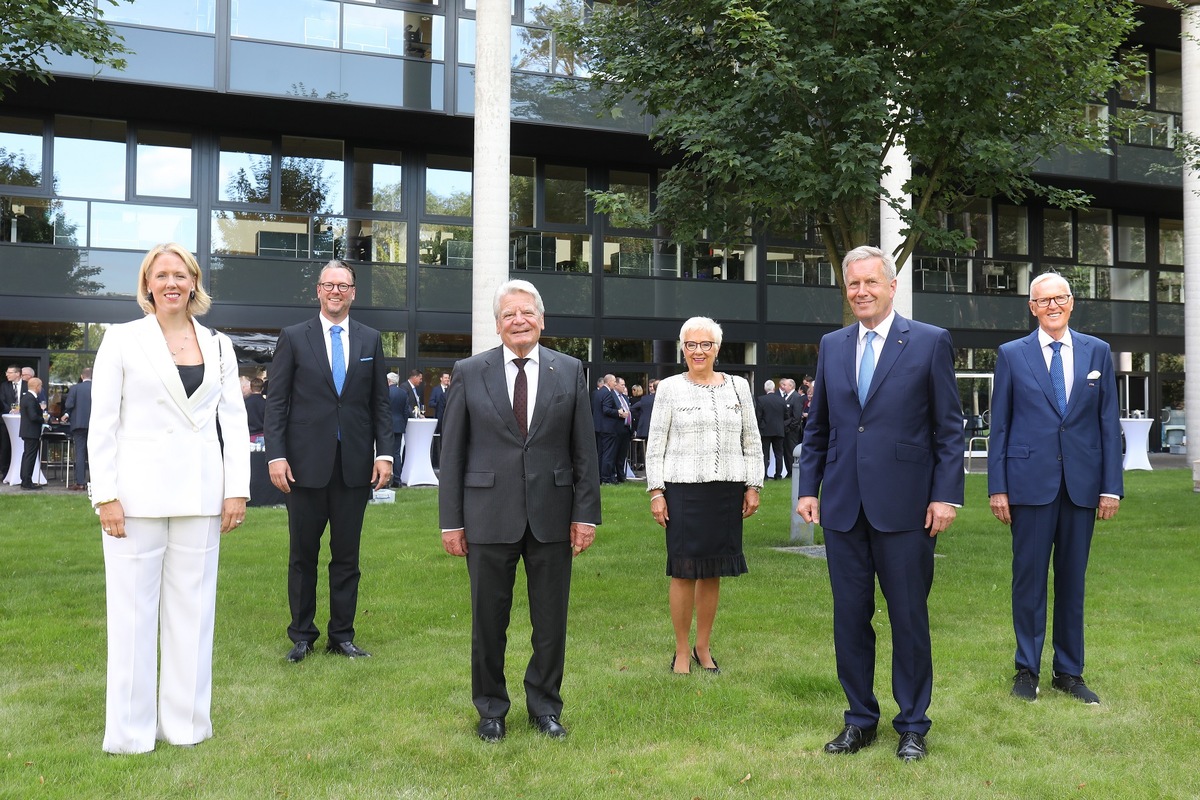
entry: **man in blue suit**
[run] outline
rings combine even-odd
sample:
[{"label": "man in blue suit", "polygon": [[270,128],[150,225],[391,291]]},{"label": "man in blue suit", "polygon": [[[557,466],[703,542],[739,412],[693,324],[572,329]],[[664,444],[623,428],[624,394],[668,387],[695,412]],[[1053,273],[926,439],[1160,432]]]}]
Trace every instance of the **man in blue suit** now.
[{"label": "man in blue suit", "polygon": [[999,348],[995,372],[988,453],[988,479],[991,511],[1013,531],[1012,613],[1017,643],[1013,695],[1031,702],[1037,699],[1042,649],[1046,632],[1048,570],[1052,553],[1054,565],[1053,687],[1085,703],[1099,704],[1099,697],[1084,683],[1084,597],[1086,568],[1096,517],[1106,521],[1116,515],[1123,492],[1122,458],[1115,370],[1109,344],[1068,328],[1074,301],[1067,280],[1054,273],[1044,273],[1031,281],[1029,306],[1039,330]]},{"label": "man in blue suit", "polygon": [[849,703],[842,732],[825,746],[826,753],[854,753],[875,741],[881,709],[874,693],[875,636],[871,621],[874,612],[876,576],[887,603],[893,641],[892,692],[900,710],[892,724],[900,736],[896,756],[907,762],[925,757],[932,686],[932,664],[927,599],[933,581],[935,537],[951,525],[964,498],[963,425],[948,331],[898,316],[893,309],[897,273],[892,257],[878,248],[862,246],[848,252],[841,266],[848,299],[858,323],[823,336],[799,464],[797,514],[823,526],[834,605],[834,639],[838,676]]}]

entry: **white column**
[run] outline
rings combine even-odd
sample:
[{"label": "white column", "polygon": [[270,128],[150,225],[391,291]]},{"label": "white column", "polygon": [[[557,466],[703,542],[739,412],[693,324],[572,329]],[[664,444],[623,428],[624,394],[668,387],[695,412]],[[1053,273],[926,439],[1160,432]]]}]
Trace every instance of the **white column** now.
[{"label": "white column", "polygon": [[496,288],[508,278],[511,77],[510,66],[510,4],[508,0],[479,0],[476,15],[476,47],[473,185],[472,352],[477,353],[499,344],[491,302]]},{"label": "white column", "polygon": [[[1199,360],[1194,366],[1200,367],[1200,173],[1190,169],[1183,174],[1184,265],[1184,346],[1185,358]],[[1200,33],[1200,21],[1197,17],[1197,9],[1191,8],[1182,13],[1182,98],[1183,124],[1185,132],[1193,136],[1200,136],[1200,44],[1196,41]],[[1189,464],[1200,460],[1200,368],[1185,372],[1185,401],[1187,452]]]},{"label": "white column", "polygon": [[[903,192],[903,187],[912,175],[911,162],[902,143],[897,142],[888,152],[884,162],[892,171],[881,180],[880,223],[880,248],[886,252],[895,253],[905,241],[902,232],[904,225],[899,213],[889,205],[886,199],[890,197],[902,198],[903,208],[911,208],[911,197]],[[895,311],[900,314],[911,319],[913,315],[913,281],[912,258],[899,271],[894,302]]]}]

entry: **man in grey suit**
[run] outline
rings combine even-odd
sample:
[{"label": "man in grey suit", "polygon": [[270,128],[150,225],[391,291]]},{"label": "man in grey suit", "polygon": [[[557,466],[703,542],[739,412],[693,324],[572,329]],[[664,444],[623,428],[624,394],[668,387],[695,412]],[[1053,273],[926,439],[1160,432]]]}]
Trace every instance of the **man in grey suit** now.
[{"label": "man in grey suit", "polygon": [[67,394],[65,401],[65,417],[69,422],[70,429],[75,456],[74,481],[69,488],[79,492],[86,488],[88,469],[87,439],[91,412],[91,385],[92,369],[88,367],[81,371],[80,380]]},{"label": "man in grey suit", "polygon": [[493,306],[502,345],[458,362],[445,406],[439,496],[443,548],[450,554],[466,557],[471,590],[472,630],[471,672],[473,701],[480,716],[477,732],[484,741],[500,741],[506,734],[505,718],[510,706],[504,673],[505,650],[517,561],[524,558],[528,589],[533,651],[523,680],[530,723],[544,735],[563,738],[561,693],[572,559],[591,546],[601,514],[596,445],[583,366],[577,359],[538,345],[544,325],[544,307],[538,290],[527,281],[511,280],[498,287]]}]

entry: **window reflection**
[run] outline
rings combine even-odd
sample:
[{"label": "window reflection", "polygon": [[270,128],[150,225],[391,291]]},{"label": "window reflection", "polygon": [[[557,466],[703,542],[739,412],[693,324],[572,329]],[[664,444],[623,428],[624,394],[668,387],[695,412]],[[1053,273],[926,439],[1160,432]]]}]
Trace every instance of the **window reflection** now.
[{"label": "window reflection", "polygon": [[1113,261],[1113,242],[1111,216],[1111,211],[1107,209],[1082,209],[1077,212],[1077,226],[1079,245],[1078,260],[1083,263],[1112,265]]},{"label": "window reflection", "polygon": [[472,213],[472,184],[471,159],[462,157],[431,155],[427,159],[426,171],[425,214],[469,217]]},{"label": "window reflection", "polygon": [[80,117],[58,116],[56,120],[53,153],[54,179],[57,193],[64,196],[119,200],[125,199],[126,171],[126,127],[124,122]]},{"label": "window reflection", "polygon": [[837,286],[833,267],[823,249],[770,247],[767,249],[766,282],[813,286]]},{"label": "window reflection", "polygon": [[322,0],[239,0],[231,5],[231,36],[251,38],[321,47],[337,48],[340,42],[339,3]]},{"label": "window reflection", "polygon": [[419,263],[424,264],[466,268],[471,268],[473,259],[473,229],[465,226],[439,225],[421,225],[419,237]]},{"label": "window reflection", "polygon": [[1184,303],[1184,284],[1182,272],[1174,272],[1162,271],[1158,273],[1156,295],[1159,303]]},{"label": "window reflection", "polygon": [[444,60],[444,16],[346,4],[344,8],[342,48],[349,50],[407,56],[414,58]]},{"label": "window reflection", "polygon": [[997,222],[997,251],[1002,254],[1021,255],[1027,255],[1029,238],[1028,231],[1028,212],[1026,208],[1002,204],[996,206]]},{"label": "window reflection", "polygon": [[42,120],[14,117],[0,116],[0,185],[36,187],[42,184],[42,163],[43,153]]},{"label": "window reflection", "polygon": [[88,241],[87,213],[88,205],[87,201],[71,200],[52,200],[45,198],[6,196],[0,211],[0,242],[50,244],[62,246],[86,246]]},{"label": "window reflection", "polygon": [[1043,256],[1051,258],[1074,259],[1073,232],[1071,222],[1071,211],[1063,209],[1046,208],[1043,212]]},{"label": "window reflection", "polygon": [[124,249],[145,251],[162,242],[177,242],[194,254],[197,246],[197,210],[191,209],[96,202],[91,205],[91,246],[99,248]]},{"label": "window reflection", "polygon": [[328,260],[341,257],[345,254],[346,220],[335,217],[315,217],[239,211],[214,211],[211,230],[213,255],[258,256],[275,258]]},{"label": "window reflection", "polygon": [[536,161],[532,158],[513,156],[510,161],[510,226],[515,227],[530,227],[534,226],[535,176]]},{"label": "window reflection", "polygon": [[1118,257],[1120,261],[1143,263],[1147,261],[1146,238],[1146,222],[1144,217],[1120,215],[1118,219]]},{"label": "window reflection", "polygon": [[266,204],[271,202],[272,186],[271,142],[267,140],[232,137],[222,137],[220,141],[218,188],[220,201]]},{"label": "window reflection", "polygon": [[471,336],[464,334],[440,333],[418,333],[417,355],[418,359],[452,359],[457,360],[471,356]]},{"label": "window reflection", "polygon": [[402,212],[403,182],[402,154],[398,151],[363,148],[356,148],[354,158],[354,207],[360,209],[398,213]]},{"label": "window reflection", "polygon": [[624,213],[614,213],[609,216],[610,225],[621,228],[642,227],[646,224],[646,218],[650,211],[650,175],[646,173],[612,170],[609,176],[609,192],[624,194],[626,199],[628,212]]},{"label": "window reflection", "polygon": [[[215,32],[215,0],[126,0],[112,7],[104,5],[103,20],[108,23],[125,23],[152,27],[208,33]],[[235,10],[238,4],[234,3]]]},{"label": "window reflection", "polygon": [[545,218],[548,223],[582,224],[586,223],[586,203],[587,173],[586,168],[551,165],[546,165],[544,188],[545,196]]},{"label": "window reflection", "polygon": [[1177,266],[1183,266],[1184,262],[1183,237],[1184,231],[1183,222],[1179,220],[1161,219],[1159,223],[1159,263]]},{"label": "window reflection", "polygon": [[510,269],[590,273],[591,237],[585,234],[513,232],[510,243]]},{"label": "window reflection", "polygon": [[286,211],[340,213],[343,208],[343,145],[341,141],[288,136],[283,136],[282,141],[282,157],[280,171],[281,196],[280,207]]},{"label": "window reflection", "polygon": [[140,196],[153,196],[189,199],[192,195],[192,168],[191,135],[186,133],[140,130],[137,135],[135,193]]},{"label": "window reflection", "polygon": [[407,261],[407,223],[395,221],[365,220],[349,220],[344,258],[355,261],[405,264]]}]

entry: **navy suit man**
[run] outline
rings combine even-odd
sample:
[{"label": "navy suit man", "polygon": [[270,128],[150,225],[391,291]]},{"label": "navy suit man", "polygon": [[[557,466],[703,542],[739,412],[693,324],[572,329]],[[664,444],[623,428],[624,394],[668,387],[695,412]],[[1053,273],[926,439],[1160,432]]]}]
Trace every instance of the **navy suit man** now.
[{"label": "navy suit man", "polygon": [[[763,450],[764,464],[764,475],[775,480],[781,479],[785,470],[784,463],[784,445],[786,408],[783,397],[776,389],[773,381],[765,381],[763,395],[759,396],[756,410]],[[769,474],[770,460],[773,452],[775,459],[774,475]]]},{"label": "navy suit man", "polygon": [[428,408],[437,420],[434,443],[431,453],[431,463],[434,468],[440,468],[440,452],[441,446],[442,420],[444,413],[447,394],[449,390],[451,379],[451,372],[443,372],[440,377],[440,383],[430,391]]},{"label": "navy suit man", "polygon": [[791,467],[794,452],[802,437],[804,420],[803,416],[806,400],[806,396],[796,391],[796,383],[794,379],[784,377],[780,382],[780,389],[785,408],[784,445],[784,452],[787,465]]},{"label": "navy suit man", "polygon": [[[399,374],[394,372],[387,373],[389,405],[393,434],[393,465],[401,464],[404,435],[409,414],[406,408],[405,393],[399,386]],[[397,488],[401,485],[399,481],[400,469],[394,469],[391,486]]]},{"label": "navy suit man", "polygon": [[602,517],[597,465],[583,366],[577,359],[537,344],[544,326],[544,306],[538,290],[527,281],[511,280],[498,287],[493,306],[501,345],[458,362],[448,397],[439,494],[439,512],[443,546],[449,554],[466,558],[472,609],[471,673],[473,702],[479,715],[477,734],[489,743],[504,739],[510,701],[503,670],[517,562],[524,560],[533,651],[524,674],[524,695],[530,722],[542,734],[559,739],[567,734],[560,721],[572,558],[591,546]]},{"label": "navy suit man", "polygon": [[648,385],[647,393],[634,404],[633,409],[637,421],[636,426],[635,437],[644,441],[649,436],[650,425],[658,380],[651,380]]},{"label": "navy suit man", "polygon": [[823,526],[834,607],[834,640],[838,675],[849,704],[842,732],[824,747],[828,753],[854,753],[874,741],[881,710],[873,689],[875,654],[874,614],[876,576],[887,604],[893,643],[892,692],[899,709],[892,724],[900,736],[896,756],[907,762],[925,757],[932,683],[932,664],[927,599],[933,583],[935,538],[953,522],[964,497],[963,428],[950,334],[943,329],[903,318],[893,311],[897,272],[890,254],[866,245],[848,252],[842,266],[847,299],[859,322],[822,337],[813,394],[799,464],[797,514]]},{"label": "navy suit man", "polygon": [[81,371],[80,380],[67,394],[64,405],[68,420],[75,456],[74,481],[69,489],[78,491],[84,490],[87,482],[88,468],[88,459],[87,440],[91,414],[92,386],[92,370],[89,366]]},{"label": "navy suit man", "polygon": [[618,484],[617,461],[624,424],[624,418],[627,414],[617,397],[617,377],[607,373],[604,377],[604,387],[597,390],[599,408],[598,423],[599,469],[601,484]]},{"label": "navy suit man", "polygon": [[317,567],[322,535],[328,523],[330,535],[328,651],[351,658],[370,656],[353,643],[360,578],[359,557],[363,517],[373,489],[387,487],[392,477],[393,441],[381,333],[348,318],[355,295],[355,275],[350,265],[333,260],[322,269],[317,285],[320,315],[281,331],[271,368],[271,388],[266,400],[265,443],[271,481],[287,498],[290,540],[288,590],[291,621],[287,632],[294,645],[286,660],[296,664],[311,653],[319,632],[315,624]]},{"label": "navy suit man", "polygon": [[25,490],[41,490],[42,486],[34,482],[44,418],[42,409],[37,397],[42,388],[42,381],[34,376],[26,381],[27,387],[19,400],[19,410],[20,416],[19,433],[23,443],[23,451],[20,468],[21,488]]},{"label": "navy suit man", "polygon": [[1031,281],[1029,307],[1039,326],[1030,336],[1001,345],[996,362],[988,453],[988,488],[993,515],[1012,528],[1013,546],[1012,610],[1016,641],[1013,695],[1028,701],[1036,701],[1046,625],[1048,568],[1054,558],[1053,687],[1087,704],[1099,704],[1099,697],[1083,682],[1085,576],[1096,517],[1107,521],[1117,513],[1123,486],[1118,394],[1109,344],[1068,328],[1074,301],[1067,280],[1054,273],[1045,273]]}]

